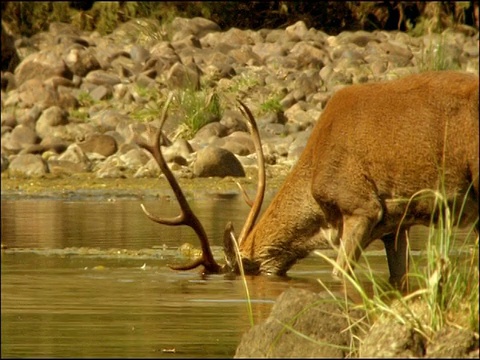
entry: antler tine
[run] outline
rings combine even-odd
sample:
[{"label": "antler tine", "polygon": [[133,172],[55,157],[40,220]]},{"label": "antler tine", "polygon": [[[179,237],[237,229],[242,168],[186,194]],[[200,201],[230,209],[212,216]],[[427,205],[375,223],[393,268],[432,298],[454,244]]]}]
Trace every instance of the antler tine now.
[{"label": "antler tine", "polygon": [[250,232],[260,212],[264,197],[265,187],[265,164],[261,141],[257,125],[255,120],[250,110],[242,101],[238,100],[241,107],[240,109],[247,119],[247,125],[252,136],[257,155],[258,173],[258,179],[257,192],[246,221],[240,233],[238,240],[238,244],[241,244]]},{"label": "antler tine", "polygon": [[235,181],[236,184],[239,188],[242,193],[243,198],[245,202],[246,202],[249,207],[251,207],[253,206],[253,202],[252,201],[246,192],[246,191],[242,185],[237,181]]},{"label": "antler tine", "polygon": [[175,177],[167,165],[165,160],[161,151],[160,141],[163,127],[166,117],[167,110],[173,97],[171,92],[165,104],[161,119],[159,128],[156,134],[155,140],[153,146],[144,142],[139,142],[139,145],[149,151],[155,159],[170,185],[176,197],[181,209],[181,213],[177,216],[173,218],[160,218],[148,212],[142,203],[141,206],[144,212],[151,220],[161,224],[175,226],[182,225],[186,225],[192,228],[200,239],[202,251],[202,258],[195,260],[190,264],[177,266],[169,266],[173,269],[178,270],[187,270],[195,268],[200,265],[204,266],[206,271],[210,273],[216,273],[220,272],[221,268],[216,262],[211,251],[207,235],[201,223],[190,207]]}]

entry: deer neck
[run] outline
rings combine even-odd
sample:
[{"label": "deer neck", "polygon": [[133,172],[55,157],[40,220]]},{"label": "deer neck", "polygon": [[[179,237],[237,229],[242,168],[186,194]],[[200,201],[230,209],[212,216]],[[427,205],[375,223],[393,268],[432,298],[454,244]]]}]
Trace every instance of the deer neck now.
[{"label": "deer neck", "polygon": [[321,228],[326,226],[323,213],[311,194],[311,184],[312,168],[310,161],[309,151],[306,151],[289,175],[260,219],[251,232],[240,245],[240,252],[246,273],[259,273],[283,275],[294,265],[296,261],[307,256],[315,248],[327,247],[327,243],[323,232]]}]

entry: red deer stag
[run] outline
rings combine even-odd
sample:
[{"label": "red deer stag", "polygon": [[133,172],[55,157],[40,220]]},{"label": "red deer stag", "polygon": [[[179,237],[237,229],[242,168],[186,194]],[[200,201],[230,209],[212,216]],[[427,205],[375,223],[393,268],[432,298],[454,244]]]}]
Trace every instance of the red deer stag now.
[{"label": "red deer stag", "polygon": [[296,261],[307,256],[313,250],[334,246],[338,250],[337,261],[339,268],[349,271],[359,258],[362,252],[374,239],[381,239],[385,246],[391,282],[397,285],[407,272],[406,232],[414,224],[428,225],[436,217],[433,199],[413,195],[424,189],[439,189],[441,185],[451,204],[461,197],[468,198],[461,221],[469,223],[475,222],[478,234],[479,164],[479,80],[477,75],[450,71],[415,74],[393,81],[370,84],[354,85],[341,89],[331,98],[313,130],[301,156],[259,221],[255,224],[264,194],[264,166],[260,140],[254,118],[248,108],[241,102],[241,109],[246,115],[256,146],[259,163],[260,178],[256,198],[238,241],[239,253],[235,253],[233,243],[235,239],[231,225],[227,225],[224,236],[226,265],[220,266],[213,258],[205,231],[187,203],[177,182],[163,159],[160,149],[161,127],[158,131],[155,144],[139,144],[152,153],[173,188],[183,212],[176,219],[163,219],[153,216],[142,207],[151,220],[168,225],[188,225],[195,229],[202,243],[203,257],[189,265],[177,267],[173,269],[191,269],[202,264],[208,273],[239,272],[240,260],[246,274],[270,274],[285,275]]}]

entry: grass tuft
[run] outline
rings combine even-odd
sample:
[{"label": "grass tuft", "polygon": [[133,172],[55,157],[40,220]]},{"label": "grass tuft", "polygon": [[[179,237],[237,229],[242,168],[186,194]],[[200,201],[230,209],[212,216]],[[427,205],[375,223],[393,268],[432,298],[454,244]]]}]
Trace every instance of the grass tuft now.
[{"label": "grass tuft", "polygon": [[[356,304],[347,298],[340,300],[348,319],[348,309],[359,308],[366,314],[361,323],[352,321],[352,335],[351,354],[358,357],[358,346],[361,340],[357,334],[365,334],[375,322],[381,319],[389,319],[411,328],[427,340],[431,340],[434,334],[447,326],[472,330],[478,339],[479,335],[479,301],[478,234],[473,246],[466,241],[458,247],[459,240],[454,230],[457,225],[456,220],[463,212],[467,202],[466,197],[460,206],[449,204],[446,197],[441,191],[425,190],[417,193],[410,200],[428,194],[433,197],[437,211],[436,227],[431,223],[426,250],[417,260],[411,262],[408,278],[412,291],[404,295],[375,276],[366,258],[366,276],[372,286],[372,295],[366,289],[351,267],[348,272],[339,268],[335,261],[319,251],[314,252],[334,267],[338,269],[343,277],[344,285],[353,290],[360,296],[360,304]],[[326,291],[334,297],[325,284],[319,280]],[[469,233],[475,231],[475,223]],[[453,209],[460,209],[457,215]]]}]

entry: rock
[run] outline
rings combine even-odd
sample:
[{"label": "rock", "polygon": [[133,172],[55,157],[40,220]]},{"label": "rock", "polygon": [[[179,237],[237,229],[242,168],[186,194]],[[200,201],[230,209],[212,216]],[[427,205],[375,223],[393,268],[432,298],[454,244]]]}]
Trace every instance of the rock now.
[{"label": "rock", "polygon": [[74,45],[67,50],[63,57],[65,63],[71,72],[75,75],[82,77],[86,76],[90,72],[101,68],[100,64],[96,58],[93,50],[79,45]]},{"label": "rock", "polygon": [[37,133],[41,138],[45,137],[52,133],[52,128],[58,126],[67,124],[68,122],[67,116],[68,116],[67,112],[63,109],[57,106],[53,106],[43,111],[36,123],[35,129]]},{"label": "rock", "polygon": [[10,163],[8,168],[10,176],[38,177],[44,176],[48,171],[48,169],[43,159],[38,155],[30,154],[16,155]]},{"label": "rock", "polygon": [[198,90],[200,86],[200,77],[199,72],[197,67],[188,67],[178,62],[170,68],[167,74],[166,79],[168,86],[172,88],[190,88]]},{"label": "rock", "polygon": [[473,331],[467,329],[450,326],[446,326],[433,336],[431,343],[427,345],[426,357],[431,358],[479,358],[479,345],[478,338]]},{"label": "rock", "polygon": [[93,134],[77,145],[86,153],[96,153],[106,157],[110,156],[116,153],[117,149],[117,144],[114,138],[111,136],[103,134]]},{"label": "rock", "polygon": [[31,128],[27,126],[20,124],[13,129],[11,133],[11,141],[17,141],[20,146],[24,147],[27,145],[35,144],[36,143],[38,139],[36,134],[34,130]]},{"label": "rock", "polygon": [[211,32],[215,32],[220,31],[220,27],[214,22],[204,18],[196,17],[191,19],[176,17],[170,24],[169,29],[172,34],[173,32],[172,41],[174,42],[182,39],[190,35],[193,35],[200,39],[207,34]]},{"label": "rock", "polygon": [[179,138],[175,140],[171,146],[162,146],[162,151],[164,158],[166,162],[174,162],[185,167],[188,163],[188,159],[190,159],[190,155],[194,151],[190,143],[184,139]]},{"label": "rock", "polygon": [[9,161],[8,157],[4,154],[2,152],[1,157],[1,170],[2,174],[5,170],[7,170],[9,166]]},{"label": "rock", "polygon": [[62,59],[61,48],[60,46],[55,46],[40,51],[40,52],[31,54],[20,63],[16,68],[14,73],[16,82],[19,86],[26,81],[35,78],[43,81],[53,76],[57,76],[64,77],[71,80],[73,78],[73,74]]},{"label": "rock", "polygon": [[122,81],[121,80],[117,75],[109,73],[103,70],[96,70],[89,72],[85,78],[85,81],[89,82],[96,85],[108,85],[113,86],[120,83]]},{"label": "rock", "polygon": [[119,156],[112,156],[107,159],[99,164],[95,172],[98,178],[124,178],[125,176],[124,170],[126,170],[124,162]]},{"label": "rock", "polygon": [[237,155],[244,156],[248,155],[255,152],[255,148],[252,137],[249,133],[241,131],[236,131],[225,137],[218,139],[213,144],[217,146],[225,149]]},{"label": "rock", "polygon": [[234,154],[227,150],[213,146],[208,146],[205,148],[197,151],[197,156],[193,166],[193,172],[196,177],[225,177],[227,176],[240,177],[245,177],[245,172],[241,164]]},{"label": "rock", "polygon": [[87,156],[86,155],[80,147],[76,144],[71,144],[62,154],[57,157],[53,158],[56,160],[65,161],[69,161],[73,163],[78,163],[82,165],[82,168],[86,169],[90,169],[91,163]]},{"label": "rock", "polygon": [[[292,139],[306,132],[317,120],[334,92],[350,84],[386,80],[409,74],[433,63],[438,52],[453,65],[459,66],[462,71],[478,73],[478,31],[464,31],[457,29],[415,37],[400,31],[345,31],[332,36],[309,26],[307,21],[299,21],[283,29],[264,29],[254,30],[231,28],[223,32],[218,24],[203,18],[175,18],[169,25],[163,26],[155,19],[133,19],[121,25],[108,36],[80,31],[70,24],[52,22],[48,30],[28,38],[20,38],[12,43],[21,61],[16,68],[2,73],[2,156],[10,161],[18,153],[47,153],[46,158],[53,161],[70,145],[94,135],[111,135],[115,140],[117,148],[125,144],[124,152],[116,152],[113,144],[98,153],[87,151],[91,162],[96,166],[112,157],[126,156],[134,142],[134,134],[151,140],[161,114],[162,103],[171,89],[178,100],[187,88],[201,90],[210,88],[222,97],[223,116],[202,128],[188,144],[196,151],[214,145],[243,157],[242,162],[253,164],[251,139],[245,135],[226,137],[235,132],[248,132],[243,115],[238,111],[235,97],[246,102],[257,119],[268,164],[293,165],[301,152],[301,143],[290,145]],[[164,148],[171,165],[175,164],[183,176],[191,176],[193,168],[192,154],[180,154],[175,147]],[[126,170],[115,175],[111,169],[109,176],[124,176],[137,165],[138,176],[153,174],[137,157],[138,153],[132,151],[129,165],[113,161],[109,164]],[[170,111],[164,134],[175,133],[181,121],[180,112]],[[276,98],[280,100],[280,110],[270,111],[265,104]],[[139,123],[139,111],[157,119],[149,123]],[[2,31],[2,50],[15,38],[3,39],[8,33]],[[171,145],[166,136],[162,135],[162,146]],[[92,165],[87,162],[77,168],[82,171]],[[78,167],[67,165],[64,172],[73,171]],[[35,140],[32,133],[26,138],[27,127],[35,132]],[[62,165],[57,164],[54,169],[61,169]]]},{"label": "rock", "polygon": [[150,159],[150,158],[142,149],[138,148],[133,148],[135,149],[131,149],[123,154],[119,154],[119,159],[124,165],[125,169],[134,170],[138,170],[142,166],[146,164]]},{"label": "rock", "polygon": [[229,130],[225,125],[220,122],[211,122],[201,127],[203,128],[199,129],[195,135],[195,139],[197,142],[204,143],[211,137],[213,136],[218,137],[223,137],[227,135],[229,131]]},{"label": "rock", "polygon": [[390,321],[386,323],[382,323],[378,321],[372,327],[369,332],[365,337],[359,348],[359,358],[366,358],[376,357],[383,358],[414,358],[423,357],[424,353],[424,339],[412,328],[408,326],[400,324],[394,321]]},{"label": "rock", "polygon": [[58,97],[54,89],[45,85],[41,79],[35,78],[30,79],[26,79],[18,88],[18,92],[19,102],[21,102],[23,106],[28,107],[33,107],[38,106],[44,109],[58,104]]},{"label": "rock", "polygon": [[[339,306],[323,295],[306,290],[290,288],[284,292],[277,298],[269,316],[263,323],[256,325],[244,334],[234,356],[236,358],[345,358],[349,351],[351,335],[348,329],[350,324],[346,319]],[[299,337],[298,333],[304,335]]]},{"label": "rock", "polygon": [[[218,132],[216,135],[220,137],[225,136],[234,132],[238,131],[247,132],[248,128],[245,122],[245,119],[242,114],[238,111],[229,110],[227,109],[223,114],[221,119],[220,124],[227,128],[227,131],[225,132],[222,127],[219,127]],[[219,125],[214,125],[217,126]]]}]

